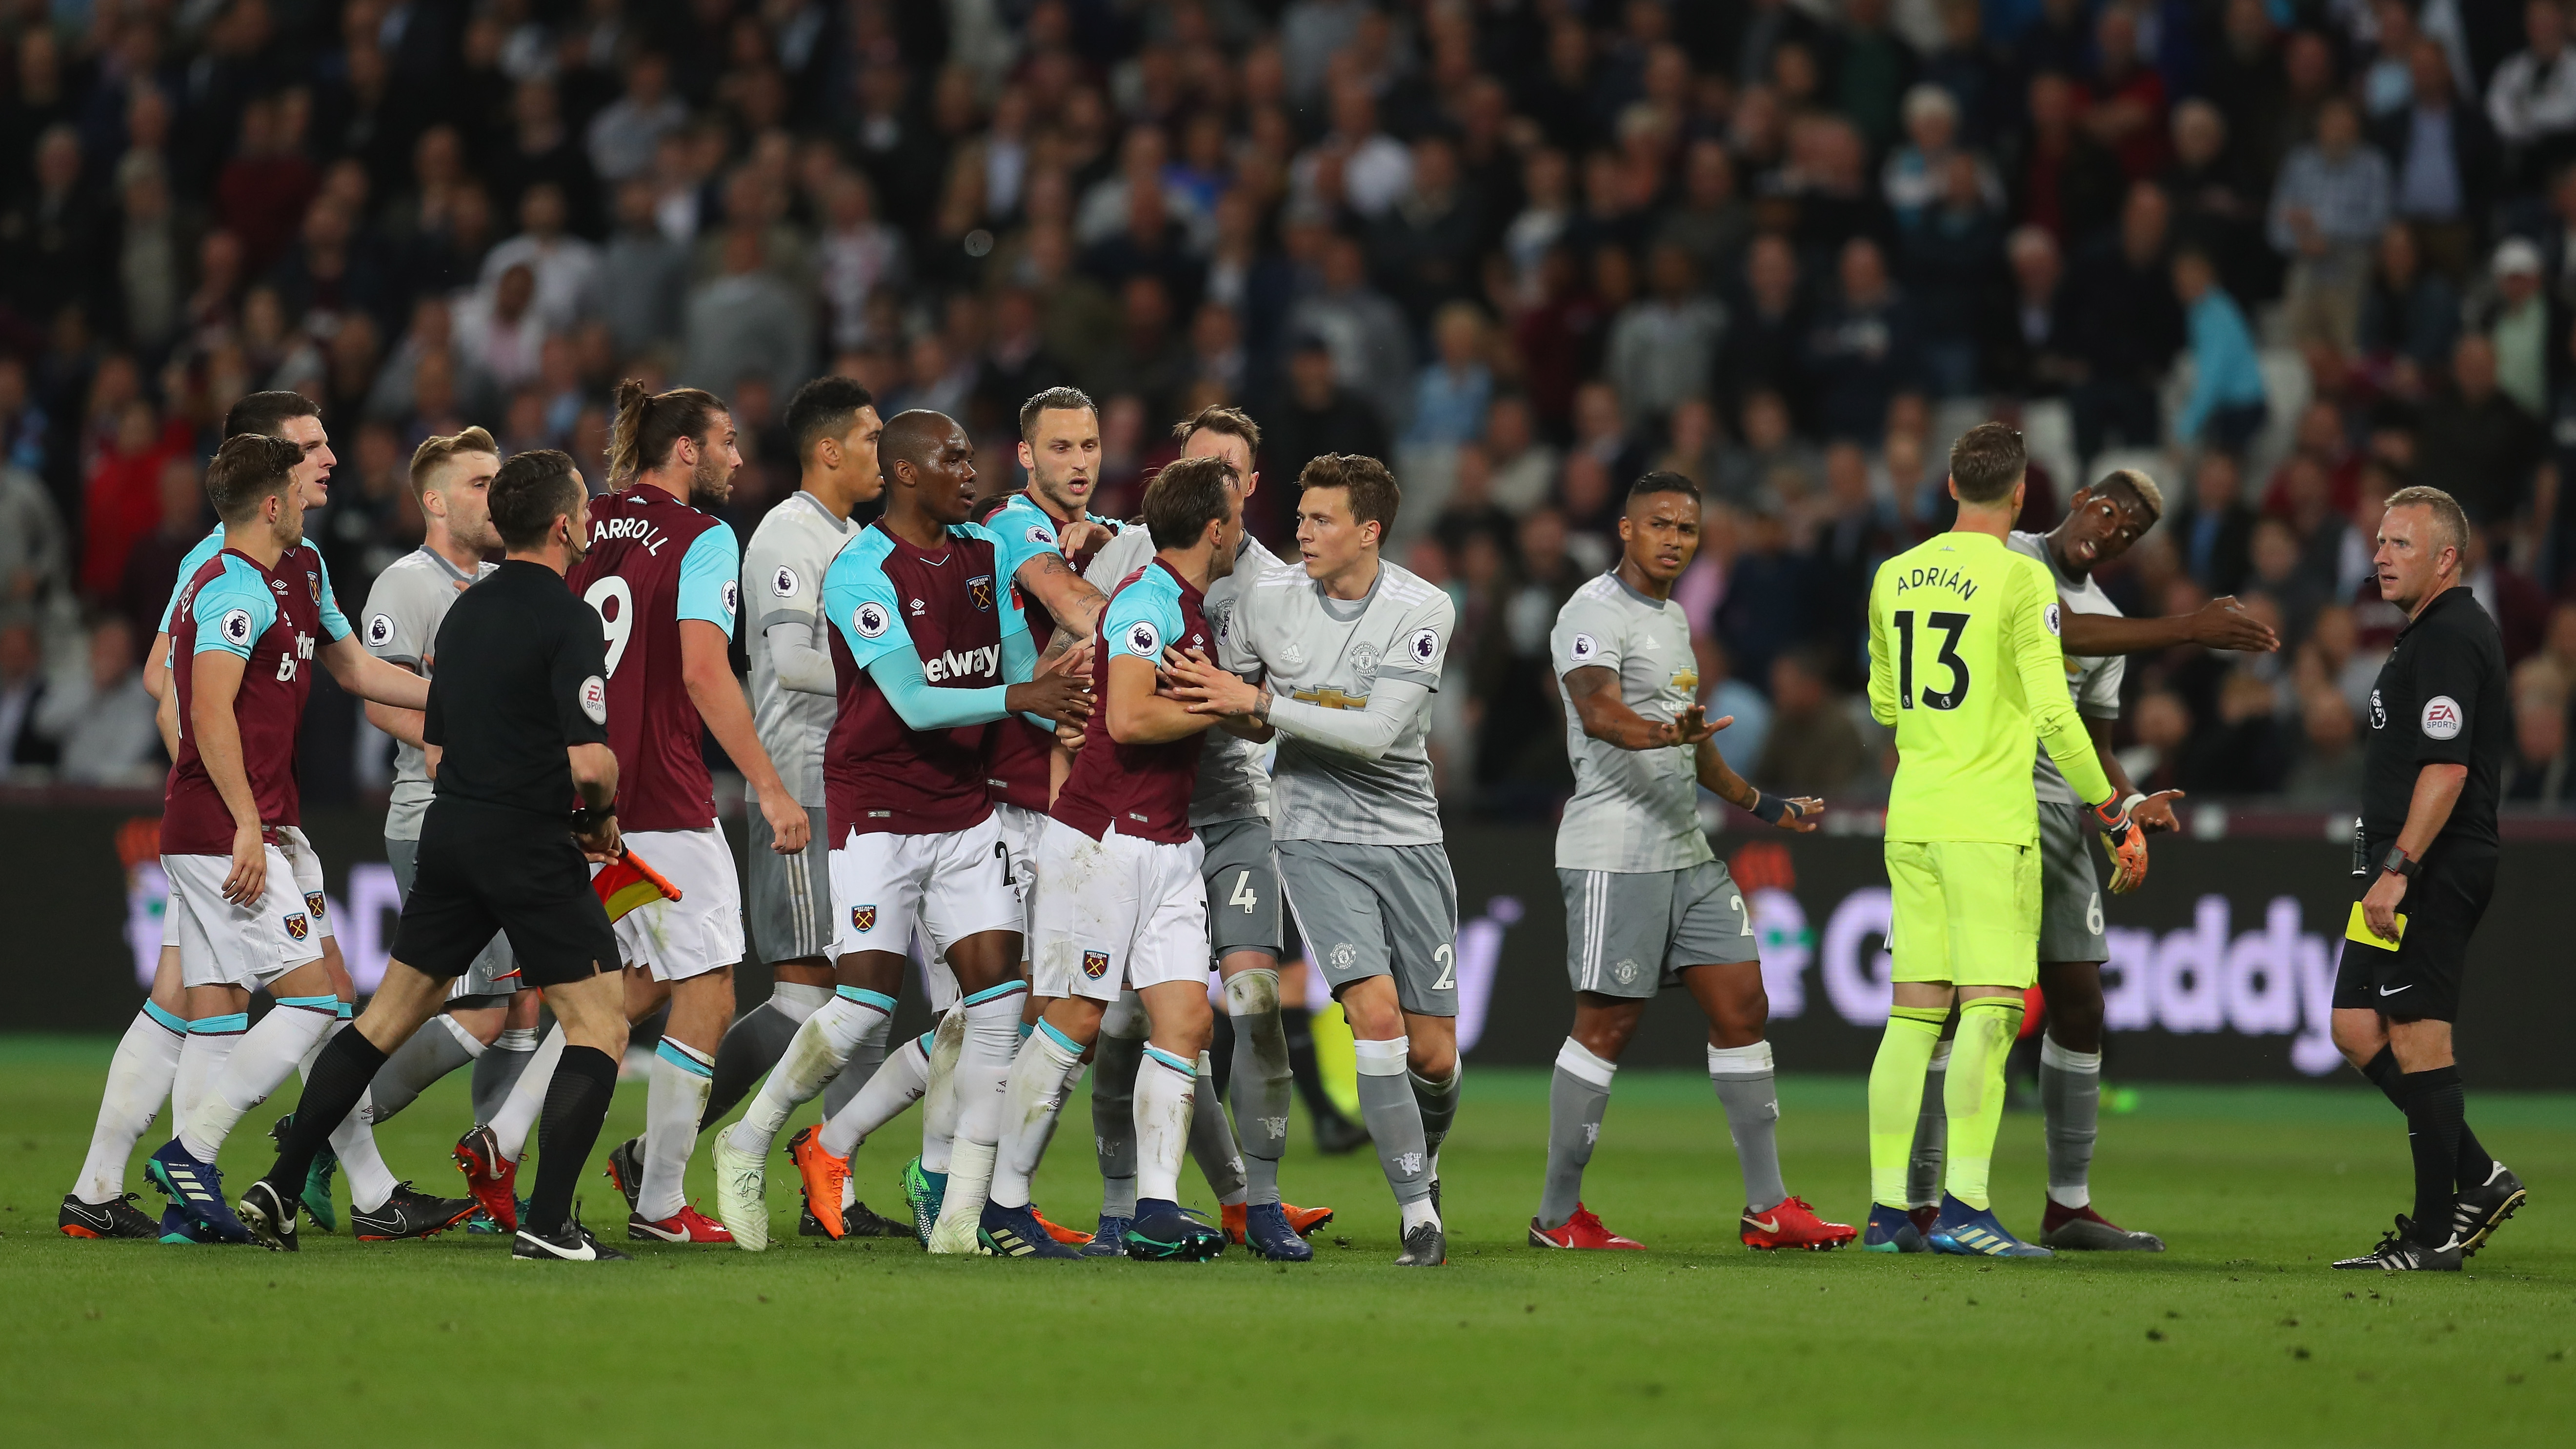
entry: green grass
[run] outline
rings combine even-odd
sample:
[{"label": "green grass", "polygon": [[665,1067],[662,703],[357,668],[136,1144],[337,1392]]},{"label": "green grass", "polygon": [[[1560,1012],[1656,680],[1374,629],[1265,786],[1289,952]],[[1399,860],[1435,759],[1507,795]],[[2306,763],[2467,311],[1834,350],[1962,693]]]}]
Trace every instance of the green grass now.
[{"label": "green grass", "polygon": [[[2480,1133],[2530,1184],[2534,1201],[2460,1277],[2329,1273],[2326,1260],[2366,1247],[2407,1194],[2401,1129],[2383,1103],[2359,1090],[2150,1088],[2104,1131],[2095,1190],[2113,1217],[2166,1235],[2172,1252],[2019,1263],[1860,1254],[1756,1256],[1735,1245],[1736,1167],[1706,1081],[1680,1074],[1623,1076],[1587,1186],[1590,1205],[1655,1251],[1632,1255],[1545,1255],[1522,1245],[1544,1155],[1545,1074],[1475,1070],[1443,1166],[1453,1262],[1445,1272],[1396,1272],[1394,1216],[1372,1157],[1317,1158],[1300,1123],[1285,1177],[1292,1200],[1340,1207],[1309,1268],[1226,1259],[1202,1267],[930,1260],[906,1243],[817,1244],[794,1237],[793,1171],[772,1174],[777,1247],[765,1255],[632,1244],[640,1261],[597,1270],[512,1263],[494,1236],[366,1246],[311,1234],[301,1255],[61,1239],[52,1219],[86,1144],[108,1043],[0,1037],[0,1403],[12,1442],[47,1445],[130,1435],[208,1443],[705,1445],[801,1434],[862,1443],[1553,1444],[2351,1444],[2554,1439],[2576,1409],[2576,1170],[2569,1098],[2472,1097]],[[1863,1100],[1857,1080],[1786,1079],[1781,1138],[1791,1186],[1846,1221],[1864,1210]],[[387,1160],[440,1192],[457,1190],[444,1153],[467,1118],[459,1077],[382,1130]],[[2043,1179],[2038,1121],[2008,1118],[1995,1173],[2005,1220],[2032,1231]],[[1059,1220],[1087,1222],[1098,1193],[1078,1100],[1038,1188]],[[908,1117],[861,1153],[862,1197],[894,1213],[893,1176],[918,1143]],[[223,1163],[237,1185],[265,1162],[264,1129],[292,1091],[247,1119]],[[593,1175],[587,1220],[607,1235],[623,1204]],[[620,1089],[608,1140],[640,1126],[643,1087]],[[712,1206],[702,1147],[691,1187]]]}]

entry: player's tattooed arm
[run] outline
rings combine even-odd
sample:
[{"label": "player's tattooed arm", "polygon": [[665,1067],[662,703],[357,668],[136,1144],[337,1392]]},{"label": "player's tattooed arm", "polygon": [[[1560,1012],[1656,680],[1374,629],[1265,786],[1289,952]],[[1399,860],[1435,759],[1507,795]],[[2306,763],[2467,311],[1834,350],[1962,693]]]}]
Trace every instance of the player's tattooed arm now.
[{"label": "player's tattooed arm", "polygon": [[1038,601],[1063,629],[1089,637],[1106,602],[1103,593],[1072,569],[1060,552],[1044,549],[1023,562],[1013,576],[1021,588]]},{"label": "player's tattooed arm", "polygon": [[1618,674],[1608,667],[1593,665],[1573,669],[1562,676],[1565,689],[1587,736],[1626,750],[1638,751],[1682,745],[1697,745],[1733,722],[1731,716],[1716,722],[1707,722],[1698,706],[1691,706],[1673,721],[1653,721],[1635,712],[1622,698]]},{"label": "player's tattooed arm", "polygon": [[367,653],[353,634],[327,643],[318,651],[321,659],[342,689],[367,701],[409,711],[424,711],[427,703],[428,681],[407,669]]},{"label": "player's tattooed arm", "polygon": [[[1728,766],[1713,739],[1703,735],[1696,743],[1694,760],[1697,782],[1730,804],[1761,817],[1770,819],[1772,812],[1765,808],[1766,800],[1782,807],[1773,823],[1792,832],[1807,833],[1817,829],[1825,802],[1815,797],[1766,796]],[[1699,707],[1694,706],[1685,714],[1696,715]]]}]

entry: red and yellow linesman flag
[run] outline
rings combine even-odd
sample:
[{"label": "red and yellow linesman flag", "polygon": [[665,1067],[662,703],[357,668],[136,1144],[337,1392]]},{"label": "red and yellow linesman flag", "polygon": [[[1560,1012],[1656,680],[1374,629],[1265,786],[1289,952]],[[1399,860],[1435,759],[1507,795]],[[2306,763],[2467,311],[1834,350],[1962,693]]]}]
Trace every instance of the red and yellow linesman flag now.
[{"label": "red and yellow linesman flag", "polygon": [[682,898],[682,891],[653,869],[630,849],[621,848],[619,858],[593,875],[593,886],[612,923],[638,907],[663,899],[676,901]]}]

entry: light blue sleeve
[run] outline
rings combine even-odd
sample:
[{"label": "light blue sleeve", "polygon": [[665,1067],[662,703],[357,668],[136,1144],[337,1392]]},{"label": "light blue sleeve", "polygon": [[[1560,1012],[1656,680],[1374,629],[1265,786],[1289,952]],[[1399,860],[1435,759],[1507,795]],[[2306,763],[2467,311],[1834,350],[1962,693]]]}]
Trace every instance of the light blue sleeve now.
[{"label": "light blue sleeve", "polygon": [[[1036,647],[1024,628],[1016,634],[1004,634],[1001,642],[1003,671],[1006,685],[1025,683],[1033,678],[1038,659]],[[1056,727],[1055,722],[1040,715],[1024,713],[1020,716],[1038,730],[1052,732]]]},{"label": "light blue sleeve", "polygon": [[253,568],[229,559],[225,571],[207,582],[198,592],[189,609],[197,624],[194,653],[224,651],[247,660],[262,635],[275,623],[277,612],[274,594]]},{"label": "light blue sleeve", "polygon": [[195,576],[224,546],[223,528],[219,525],[183,557],[170,598],[166,603],[157,632],[164,634],[169,633],[181,592]]},{"label": "light blue sleeve", "polygon": [[[911,649],[887,650],[868,668],[873,679],[908,728],[921,733],[991,722],[1004,717],[1007,684],[976,689],[930,687],[919,657]],[[1052,722],[1039,722],[1042,728],[1053,729]],[[1005,645],[1006,668],[1011,650]]]},{"label": "light blue sleeve", "polygon": [[912,659],[918,673],[918,655],[905,623],[894,588],[876,561],[859,548],[846,548],[828,569],[822,592],[823,608],[859,668],[870,669],[885,655],[898,653]]},{"label": "light blue sleeve", "polygon": [[1159,665],[1165,647],[1181,635],[1182,621],[1177,598],[1168,587],[1158,587],[1159,580],[1150,575],[1122,589],[1112,597],[1102,618],[1101,633],[1107,648]]},{"label": "light blue sleeve", "polygon": [[1042,552],[1060,552],[1060,543],[1053,521],[1022,495],[997,512],[982,526],[995,542],[998,568],[1005,581],[1015,579],[1020,567]]},{"label": "light blue sleeve", "polygon": [[718,522],[695,538],[682,558],[676,613],[680,620],[696,619],[718,625],[731,639],[738,613],[740,552],[730,526]]},{"label": "light blue sleeve", "polygon": [[320,599],[320,618],[327,642],[334,643],[351,635],[351,628],[337,603],[326,559],[318,548],[315,554],[319,567]]}]

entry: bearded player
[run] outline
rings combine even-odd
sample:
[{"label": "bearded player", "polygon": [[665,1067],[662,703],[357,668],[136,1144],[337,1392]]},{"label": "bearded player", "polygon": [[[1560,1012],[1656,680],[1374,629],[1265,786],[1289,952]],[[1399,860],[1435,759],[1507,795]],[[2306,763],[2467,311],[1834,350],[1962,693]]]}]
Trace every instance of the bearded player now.
[{"label": "bearded player", "polygon": [[1737,1231],[1748,1248],[1828,1250],[1852,1241],[1854,1228],[1824,1221],[1783,1186],[1776,1145],[1777,1103],[1757,942],[1743,894],[1711,850],[1696,811],[1701,786],[1771,825],[1813,832],[1823,801],[1757,791],[1727,766],[1713,738],[1729,721],[1707,722],[1694,697],[1698,682],[1688,620],[1669,593],[1697,550],[1701,509],[1698,486],[1679,474],[1657,471],[1636,480],[1618,526],[1623,548],[1616,568],[1579,588],[1557,615],[1550,648],[1569,703],[1565,731],[1578,785],[1557,829],[1556,863],[1566,908],[1569,971],[1576,994],[1575,1022],[1552,1074],[1547,1175],[1528,1241],[1546,1249],[1636,1249],[1644,1245],[1609,1231],[1580,1201],[1581,1178],[1599,1135],[1619,1058],[1656,993],[1675,984],[1686,988],[1709,1021],[1707,1067],[1738,1154],[1746,1200]]},{"label": "bearded player", "polygon": [[[755,1251],[767,1246],[766,1156],[793,1108],[817,1095],[894,1008],[916,926],[955,973],[963,1038],[954,1078],[960,1106],[952,1181],[967,1185],[946,1203],[971,1202],[975,1216],[955,1225],[945,1213],[930,1238],[933,1251],[972,1252],[998,1134],[1002,1087],[1020,1039],[1022,908],[986,783],[987,730],[1011,713],[1076,724],[1088,715],[1088,682],[1062,671],[1043,675],[992,534],[969,520],[975,475],[972,443],[954,419],[917,409],[888,420],[878,444],[888,509],[838,553],[824,579],[821,602],[830,626],[839,704],[823,756],[837,957],[835,997],[809,1016],[740,1119],[714,1138],[719,1212],[739,1245]],[[852,1115],[847,1109],[822,1133],[800,1134],[795,1148],[810,1207],[837,1202],[849,1152],[830,1133]],[[851,1109],[877,1098],[863,1090]]]}]

